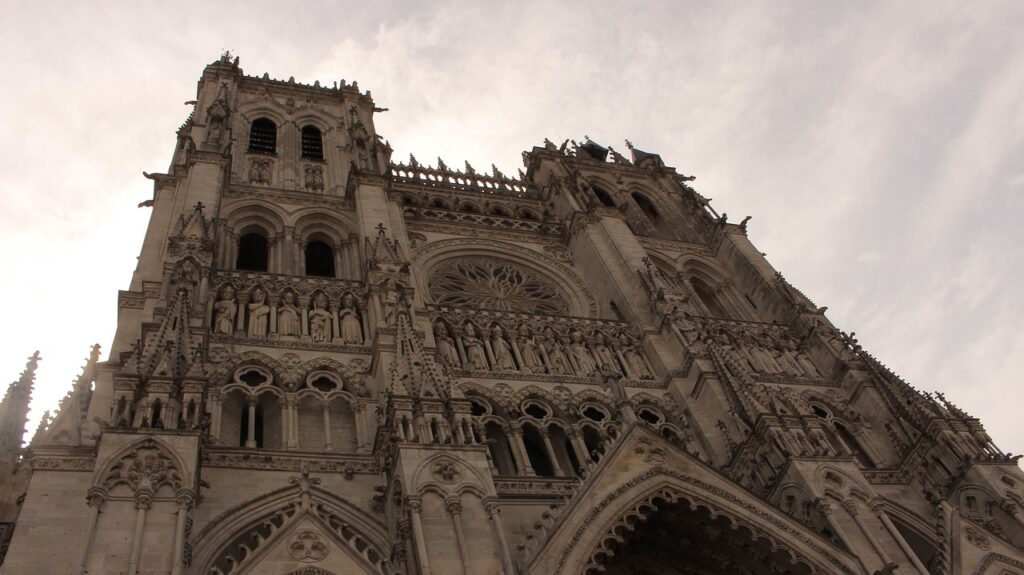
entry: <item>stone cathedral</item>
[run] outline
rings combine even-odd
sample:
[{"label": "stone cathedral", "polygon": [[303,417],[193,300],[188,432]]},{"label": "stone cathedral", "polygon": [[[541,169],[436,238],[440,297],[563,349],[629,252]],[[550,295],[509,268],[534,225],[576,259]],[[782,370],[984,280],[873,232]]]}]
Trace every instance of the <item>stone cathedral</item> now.
[{"label": "stone cathedral", "polygon": [[179,129],[168,173],[152,173],[151,218],[131,284],[117,295],[117,332],[105,362],[97,345],[55,414],[46,416],[25,447],[24,427],[38,353],[0,403],[0,528],[3,575],[683,574],[688,575],[1024,575],[1024,477],[1014,457],[995,446],[978,421],[936,393],[919,392],[831,324],[821,308],[777,273],[747,238],[747,220],[733,224],[658,155],[626,144],[625,155],[588,139],[532,147],[518,175],[391,158],[392,147],[375,131],[372,94],[342,80],[330,86],[247,76],[228,53],[201,73],[193,111]]}]

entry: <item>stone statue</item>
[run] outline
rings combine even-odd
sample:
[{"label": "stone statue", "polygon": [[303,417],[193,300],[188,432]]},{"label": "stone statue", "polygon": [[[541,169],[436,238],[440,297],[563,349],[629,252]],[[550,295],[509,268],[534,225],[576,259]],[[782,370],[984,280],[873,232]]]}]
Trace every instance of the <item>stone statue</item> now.
[{"label": "stone statue", "polygon": [[543,346],[549,361],[549,373],[556,374],[564,374],[573,375],[573,370],[571,364],[568,359],[563,348],[559,334],[549,327],[545,327],[544,333]]},{"label": "stone statue", "polygon": [[488,370],[489,367],[484,347],[483,342],[478,336],[477,330],[475,326],[472,322],[467,322],[464,327],[464,332],[462,337],[463,345],[466,354],[467,362],[467,368],[473,370]]},{"label": "stone statue", "polygon": [[290,291],[286,291],[283,295],[283,302],[278,312],[277,333],[282,336],[297,336],[300,332],[300,314],[298,309],[295,305],[295,297],[294,293]]},{"label": "stone statue", "polygon": [[383,311],[384,321],[386,325],[394,325],[396,317],[399,296],[397,288],[393,280],[387,280],[382,287],[382,292],[381,297],[383,305]]},{"label": "stone statue", "polygon": [[779,341],[775,349],[774,359],[783,371],[796,375],[803,375],[804,372],[797,362],[796,357],[796,344],[789,336],[782,336]]},{"label": "stone statue", "polygon": [[570,335],[570,343],[568,347],[570,354],[576,365],[578,370],[578,375],[587,376],[594,374],[597,370],[597,365],[585,343],[582,332],[575,330]]},{"label": "stone statue", "polygon": [[266,294],[262,288],[257,287],[252,293],[252,299],[248,306],[249,321],[247,333],[248,337],[265,337],[268,332],[268,327],[270,308],[266,303]]},{"label": "stone statue", "polygon": [[525,324],[521,324],[517,331],[516,342],[519,348],[524,370],[533,373],[542,373],[544,370],[543,363],[540,358],[537,347],[532,338],[529,327]]},{"label": "stone statue", "polygon": [[647,366],[646,360],[642,357],[628,334],[622,333],[619,337],[620,351],[628,365],[634,376],[639,379],[655,379]]},{"label": "stone statue", "polygon": [[621,382],[622,375],[618,372],[612,369],[610,365],[606,364],[601,367],[600,373],[603,381],[602,385],[609,391],[616,405],[629,399]]},{"label": "stone statue", "polygon": [[593,354],[597,363],[600,367],[602,374],[606,368],[611,370],[621,375],[623,373],[615,354],[611,347],[612,344],[607,335],[600,333],[595,339],[593,349]]},{"label": "stone statue", "polygon": [[443,362],[452,367],[461,367],[461,362],[453,338],[449,336],[449,331],[447,325],[443,321],[439,320],[435,323],[434,331],[438,354]]},{"label": "stone statue", "polygon": [[504,336],[504,329],[499,325],[495,324],[492,329],[491,346],[495,364],[494,367],[495,371],[516,371],[516,367],[511,348]]},{"label": "stone statue", "polygon": [[685,311],[674,317],[674,322],[676,327],[687,343],[691,344],[695,342],[697,338],[698,326],[692,321],[692,317],[689,312]]},{"label": "stone statue", "polygon": [[309,314],[310,330],[310,334],[314,342],[323,343],[327,343],[331,341],[332,331],[332,314],[325,309],[327,306],[327,297],[322,293],[318,293],[314,298],[312,311]]},{"label": "stone statue", "polygon": [[345,293],[341,302],[341,311],[339,312],[341,337],[344,343],[349,344],[363,344],[362,325],[358,313],[358,306],[354,296],[350,293]]},{"label": "stone statue", "polygon": [[233,333],[234,324],[237,312],[237,304],[234,299],[235,291],[233,287],[229,285],[224,287],[221,293],[220,298],[214,305],[214,333],[229,335]]}]

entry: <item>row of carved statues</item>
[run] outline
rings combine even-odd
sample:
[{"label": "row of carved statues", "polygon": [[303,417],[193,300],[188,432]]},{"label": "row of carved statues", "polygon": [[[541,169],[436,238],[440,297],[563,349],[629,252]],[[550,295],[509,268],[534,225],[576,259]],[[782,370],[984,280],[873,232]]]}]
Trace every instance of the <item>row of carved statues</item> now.
[{"label": "row of carved statues", "polygon": [[547,325],[537,334],[527,324],[521,324],[510,336],[502,325],[494,323],[485,331],[471,321],[466,321],[457,329],[452,329],[444,319],[437,319],[434,324],[434,334],[438,354],[443,362],[451,367],[475,371],[513,372],[589,377],[608,371],[636,379],[653,379],[653,372],[643,352],[633,337],[623,331],[613,339],[599,330],[588,336],[578,329],[570,329],[566,335]]},{"label": "row of carved statues", "polygon": [[355,296],[350,291],[343,294],[338,303],[331,302],[323,292],[317,292],[311,297],[308,305],[301,305],[292,291],[285,291],[278,302],[269,303],[266,291],[257,286],[250,294],[247,303],[239,304],[234,287],[229,285],[222,288],[213,307],[212,333],[224,335],[241,334],[251,338],[263,338],[275,333],[278,337],[307,337],[315,343],[338,343],[362,345],[365,340],[364,315]]},{"label": "row of carved statues", "polygon": [[794,337],[779,329],[773,331],[742,328],[727,329],[719,323],[708,324],[684,313],[674,317],[673,324],[675,328],[689,346],[701,342],[714,344],[727,353],[731,353],[738,363],[752,373],[775,374],[785,374],[801,377],[822,377],[821,371]]}]

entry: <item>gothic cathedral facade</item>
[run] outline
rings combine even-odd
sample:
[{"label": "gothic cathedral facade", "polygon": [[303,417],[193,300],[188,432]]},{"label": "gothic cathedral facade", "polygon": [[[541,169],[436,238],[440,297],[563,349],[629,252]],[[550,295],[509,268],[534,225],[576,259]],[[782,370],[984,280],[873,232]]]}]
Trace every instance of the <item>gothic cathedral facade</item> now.
[{"label": "gothic cathedral facade", "polygon": [[151,218],[130,288],[118,294],[117,332],[106,362],[94,351],[56,415],[45,417],[27,448],[21,444],[37,355],[0,405],[0,525],[6,546],[0,573],[101,575],[596,574],[874,575],[1024,574],[1024,477],[1014,458],[995,446],[978,421],[942,397],[915,390],[829,322],[820,308],[772,268],[746,236],[746,222],[731,223],[658,155],[628,146],[627,156],[589,140],[533,147],[518,175],[391,159],[391,147],[375,132],[372,94],[344,81],[331,87],[247,76],[227,54],[202,71],[194,112],[180,128],[169,173],[152,174]]}]

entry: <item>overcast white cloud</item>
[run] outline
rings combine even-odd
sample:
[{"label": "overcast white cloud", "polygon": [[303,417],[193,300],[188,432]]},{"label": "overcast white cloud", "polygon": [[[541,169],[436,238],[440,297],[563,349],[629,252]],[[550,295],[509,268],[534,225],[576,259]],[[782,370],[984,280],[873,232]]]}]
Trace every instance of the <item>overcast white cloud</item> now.
[{"label": "overcast white cloud", "polygon": [[877,356],[918,387],[941,390],[984,422],[1003,449],[1024,452],[1018,378],[1024,367],[1022,280],[1024,276],[1024,230],[1017,221],[1024,196],[1024,5],[1011,1],[974,4],[936,2],[786,3],[459,2],[263,3],[6,3],[0,11],[0,58],[6,78],[0,96],[0,158],[1,300],[5,303],[0,376],[13,381],[33,349],[42,349],[35,411],[56,405],[93,341],[108,346],[114,330],[117,290],[127,287],[149,213],[134,206],[152,194],[140,171],[163,171],[201,69],[227,48],[240,55],[245,72],[308,81],[358,80],[387,111],[376,123],[401,158],[413,152],[423,162],[441,155],[452,166],[467,160],[483,170],[493,163],[508,174],[520,166],[519,152],[543,141],[589,137],[621,149],[625,137],[697,178],[697,188],[735,220],[752,214],[751,237],[777,267]]}]

